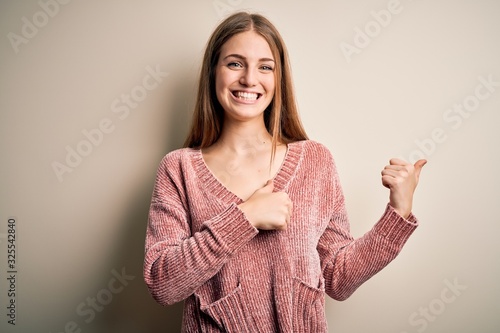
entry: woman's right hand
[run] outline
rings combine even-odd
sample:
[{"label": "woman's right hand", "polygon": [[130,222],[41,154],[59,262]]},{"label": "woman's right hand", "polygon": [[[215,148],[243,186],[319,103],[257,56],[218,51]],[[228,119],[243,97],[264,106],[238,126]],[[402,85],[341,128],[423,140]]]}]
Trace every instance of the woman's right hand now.
[{"label": "woman's right hand", "polygon": [[273,193],[274,185],[272,180],[269,180],[264,187],[257,190],[244,202],[237,206],[243,211],[243,212],[250,223],[256,228],[262,230],[285,230],[290,220],[293,206],[292,202],[287,193],[283,192],[277,192]]}]

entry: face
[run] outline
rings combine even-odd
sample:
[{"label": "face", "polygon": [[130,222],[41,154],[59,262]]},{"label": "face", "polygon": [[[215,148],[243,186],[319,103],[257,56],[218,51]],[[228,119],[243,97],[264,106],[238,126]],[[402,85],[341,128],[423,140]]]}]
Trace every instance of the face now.
[{"label": "face", "polygon": [[268,43],[264,38],[253,31],[247,31],[231,37],[222,47],[215,74],[215,85],[217,98],[224,110],[226,119],[245,121],[253,119],[262,119],[263,113],[266,108],[271,102],[274,96],[275,84],[274,72],[275,68],[275,61]]}]

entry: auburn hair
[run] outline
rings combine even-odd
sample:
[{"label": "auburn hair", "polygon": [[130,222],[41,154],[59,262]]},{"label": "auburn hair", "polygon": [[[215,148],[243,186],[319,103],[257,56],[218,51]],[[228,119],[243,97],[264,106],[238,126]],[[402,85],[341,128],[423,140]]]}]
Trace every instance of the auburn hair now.
[{"label": "auburn hair", "polygon": [[232,37],[237,34],[248,31],[254,31],[263,37],[269,45],[275,60],[275,90],[273,99],[264,112],[264,121],[267,130],[272,137],[273,157],[278,143],[287,143],[307,139],[307,135],[301,123],[295,98],[291,73],[291,68],[287,50],[283,40],[275,26],[266,18],[259,14],[252,14],[245,12],[238,12],[229,16],[218,25],[212,34],[206,46],[200,73],[197,97],[190,131],[183,147],[200,148],[205,148],[210,146],[218,140],[221,134],[224,118],[224,111],[217,98],[215,88],[215,73],[222,46]]}]

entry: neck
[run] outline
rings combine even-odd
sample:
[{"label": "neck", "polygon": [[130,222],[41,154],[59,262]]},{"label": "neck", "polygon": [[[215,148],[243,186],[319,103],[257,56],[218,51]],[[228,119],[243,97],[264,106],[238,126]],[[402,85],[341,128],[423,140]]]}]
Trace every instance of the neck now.
[{"label": "neck", "polygon": [[222,133],[216,144],[220,148],[235,154],[242,155],[256,150],[260,150],[268,148],[271,148],[272,138],[268,132],[263,121],[256,122],[238,122],[226,121],[224,124]]}]

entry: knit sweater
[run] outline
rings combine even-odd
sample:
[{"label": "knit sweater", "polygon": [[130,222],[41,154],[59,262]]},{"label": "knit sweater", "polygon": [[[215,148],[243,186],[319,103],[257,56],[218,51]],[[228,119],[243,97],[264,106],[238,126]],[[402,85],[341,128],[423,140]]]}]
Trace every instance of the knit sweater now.
[{"label": "knit sweater", "polygon": [[267,231],[254,228],[237,205],[243,201],[224,186],[211,172],[205,163],[200,149],[185,148],[172,151],[163,158],[159,166],[150,208],[145,247],[144,278],[152,297],[161,304],[168,305],[184,300],[182,332],[270,332],[327,332],[325,312],[325,293],[337,300],[345,300],[363,283],[379,271],[395,258],[419,223],[412,214],[405,220],[389,204],[378,222],[363,236],[355,240],[351,235],[342,190],[332,155],[326,147],[314,141],[305,140],[289,144],[284,160],[274,179],[274,192],[285,191],[293,202],[293,212],[287,229]]}]

